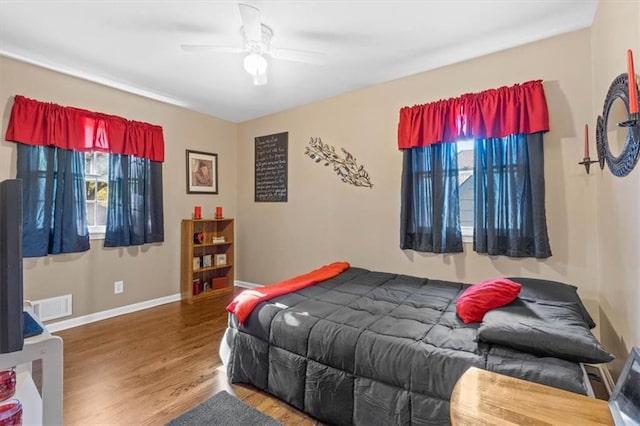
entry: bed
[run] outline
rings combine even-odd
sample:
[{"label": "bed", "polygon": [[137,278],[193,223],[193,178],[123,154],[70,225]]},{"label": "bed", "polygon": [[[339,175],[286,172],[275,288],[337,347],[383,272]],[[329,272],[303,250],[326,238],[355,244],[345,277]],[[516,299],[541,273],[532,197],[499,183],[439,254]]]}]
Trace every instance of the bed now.
[{"label": "bed", "polygon": [[[371,271],[366,269],[351,267],[336,276],[311,286],[259,303],[242,324],[231,313],[221,348],[221,355],[231,382],[250,384],[275,396],[325,423],[374,425],[409,424],[414,425],[449,424],[449,397],[458,378],[472,366],[583,394],[589,390],[580,362],[602,362],[612,359],[610,355],[586,335],[595,324],[579,299],[575,287],[549,281],[513,278],[523,284],[519,298],[511,304],[488,313],[482,323],[464,324],[456,314],[456,301],[468,284]],[[513,326],[514,316],[525,310],[530,317],[534,307],[534,321],[544,321],[550,316],[551,330],[559,330],[559,349],[554,343],[550,353],[538,351],[538,341],[555,342],[546,333],[544,324],[533,324],[543,336],[528,335],[523,339],[509,337],[522,330],[503,330]],[[533,342],[533,353],[524,349]],[[497,344],[490,339],[497,334]]]}]

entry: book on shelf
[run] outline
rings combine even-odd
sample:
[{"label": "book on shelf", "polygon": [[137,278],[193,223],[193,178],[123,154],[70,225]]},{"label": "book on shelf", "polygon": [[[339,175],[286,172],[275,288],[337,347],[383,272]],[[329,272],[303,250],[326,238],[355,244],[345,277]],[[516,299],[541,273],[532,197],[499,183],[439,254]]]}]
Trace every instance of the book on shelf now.
[{"label": "book on shelf", "polygon": [[201,293],[202,289],[202,284],[200,278],[197,278],[193,279],[193,295],[195,296]]},{"label": "book on shelf", "polygon": [[227,286],[227,277],[218,277],[216,278],[212,278],[211,283],[211,288],[213,289],[217,289],[226,288]]}]

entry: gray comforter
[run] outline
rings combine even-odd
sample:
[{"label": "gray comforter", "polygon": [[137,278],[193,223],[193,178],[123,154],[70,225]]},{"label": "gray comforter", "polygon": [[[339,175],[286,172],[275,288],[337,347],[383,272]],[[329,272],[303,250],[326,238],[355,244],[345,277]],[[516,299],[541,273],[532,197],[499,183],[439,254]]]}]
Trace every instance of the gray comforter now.
[{"label": "gray comforter", "polygon": [[231,314],[225,340],[230,350],[223,354],[231,383],[249,383],[268,392],[324,422],[336,424],[385,425],[449,424],[449,400],[454,384],[467,368],[473,366],[584,394],[583,372],[577,363],[549,357],[542,357],[478,341],[478,324],[464,324],[456,315],[455,300],[468,285],[351,268],[334,278],[291,294],[275,298],[258,306],[241,327]]}]

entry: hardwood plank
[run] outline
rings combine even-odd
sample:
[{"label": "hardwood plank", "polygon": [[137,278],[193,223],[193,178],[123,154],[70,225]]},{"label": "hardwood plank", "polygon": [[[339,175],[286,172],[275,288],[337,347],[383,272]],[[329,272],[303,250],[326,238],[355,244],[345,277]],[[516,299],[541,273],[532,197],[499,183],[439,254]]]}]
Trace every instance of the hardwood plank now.
[{"label": "hardwood plank", "polygon": [[64,425],[113,424],[159,425],[165,423],[222,390],[228,391],[261,411],[285,424],[300,425],[322,425],[319,422],[276,398],[247,385],[230,385],[218,354],[219,344],[227,324],[226,306],[234,295],[226,295],[220,298],[203,300],[193,306],[176,302],[59,332],[64,341]]}]

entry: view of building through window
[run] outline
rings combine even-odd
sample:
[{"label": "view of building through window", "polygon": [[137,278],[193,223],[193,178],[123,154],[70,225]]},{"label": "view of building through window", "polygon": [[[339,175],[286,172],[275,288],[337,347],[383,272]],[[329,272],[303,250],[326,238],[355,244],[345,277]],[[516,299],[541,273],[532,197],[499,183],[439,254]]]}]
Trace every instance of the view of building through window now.
[{"label": "view of building through window", "polygon": [[90,153],[85,153],[85,183],[86,197],[87,219],[90,232],[104,232],[107,218],[108,192],[108,171],[109,155],[106,153],[92,152]]},{"label": "view of building through window", "polygon": [[473,236],[474,199],[474,144],[474,140],[463,140],[456,142],[458,153],[458,181],[460,209],[460,216],[463,235]]}]

